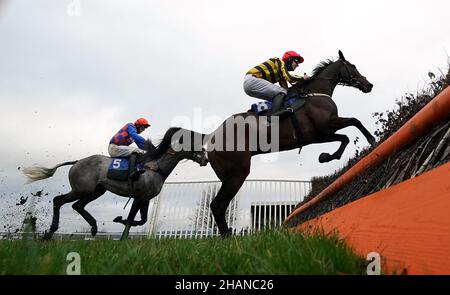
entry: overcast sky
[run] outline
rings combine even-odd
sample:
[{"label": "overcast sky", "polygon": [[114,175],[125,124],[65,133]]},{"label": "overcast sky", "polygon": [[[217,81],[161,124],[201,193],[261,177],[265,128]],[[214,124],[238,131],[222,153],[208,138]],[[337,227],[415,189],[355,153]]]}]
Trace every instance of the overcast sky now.
[{"label": "overcast sky", "polygon": [[[449,1],[229,1],[37,0],[0,0],[0,132],[2,136],[0,178],[3,209],[15,203],[22,194],[45,187],[49,194],[42,203],[49,208],[52,193],[67,192],[67,168],[59,169],[55,177],[39,184],[24,186],[24,180],[17,168],[34,164],[52,166],[61,162],[79,159],[92,154],[107,154],[108,141],[121,126],[140,117],[147,117],[153,125],[142,134],[157,142],[169,127],[188,121],[192,130],[209,133],[231,114],[247,110],[256,99],[247,96],[242,89],[243,77],[247,70],[271,57],[281,57],[286,50],[296,50],[306,59],[296,74],[309,73],[322,59],[337,58],[338,49],[374,84],[373,92],[365,94],[356,89],[338,87],[333,96],[341,116],[356,116],[373,133],[376,128],[372,113],[394,108],[395,100],[407,92],[415,92],[426,84],[428,71],[446,70],[450,41]],[[285,152],[277,156],[254,157],[249,178],[309,179],[313,176],[328,174],[341,167],[356,150],[352,142],[341,160],[321,165],[317,159],[321,152],[335,152],[338,143],[304,147],[300,155],[295,151]],[[202,168],[193,163],[181,163],[170,177],[171,180],[217,179],[210,166]],[[361,148],[367,143],[355,129],[351,127],[342,131],[353,141],[359,135]],[[118,202],[113,197],[106,198],[105,202]],[[99,212],[100,208],[94,206],[92,210]]]}]

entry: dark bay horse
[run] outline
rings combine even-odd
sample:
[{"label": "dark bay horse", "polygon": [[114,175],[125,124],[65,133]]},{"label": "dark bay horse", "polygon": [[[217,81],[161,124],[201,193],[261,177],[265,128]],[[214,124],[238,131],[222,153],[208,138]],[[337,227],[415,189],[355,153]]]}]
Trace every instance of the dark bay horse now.
[{"label": "dark bay horse", "polygon": [[[340,159],[349,141],[348,136],[334,132],[346,127],[353,126],[359,129],[371,145],[375,144],[375,139],[357,118],[347,118],[339,117],[337,107],[331,97],[335,88],[338,84],[354,87],[365,93],[371,92],[373,86],[366,78],[359,73],[355,66],[345,59],[344,55],[339,50],[339,57],[337,61],[327,60],[316,67],[311,78],[303,83],[294,85],[291,90],[310,94],[302,108],[295,111],[295,115],[299,123],[300,134],[296,132],[292,121],[286,118],[279,121],[278,137],[279,143],[279,151],[289,150],[312,144],[340,141],[341,145],[334,154],[322,153],[319,157],[319,163],[328,162],[335,159]],[[221,188],[211,203],[210,206],[220,233],[224,237],[229,235],[233,232],[228,226],[224,215],[229,204],[241,187],[250,171],[251,157],[255,155],[275,151],[250,150],[249,145],[249,134],[252,129],[257,129],[257,134],[266,133],[270,136],[271,130],[260,130],[265,128],[261,128],[260,120],[266,120],[265,116],[257,116],[254,112],[235,114],[223,122],[221,126],[208,136],[208,159],[214,171],[222,183]],[[230,126],[235,130],[239,127],[233,125],[237,117],[242,117],[246,119],[251,119],[259,124],[247,124],[245,134],[232,132],[230,136],[226,129]],[[209,149],[209,145],[214,145],[217,140],[225,143],[229,142],[244,141],[245,148],[237,151],[232,143],[232,149]]]},{"label": "dark bay horse", "polygon": [[[101,155],[95,155],[76,161],[59,164],[52,168],[38,167],[26,167],[23,172],[31,182],[52,177],[58,168],[65,165],[73,165],[69,171],[69,179],[72,190],[68,193],[53,198],[53,216],[50,229],[44,237],[49,240],[59,227],[60,209],[65,203],[75,202],[72,206],[88,223],[91,227],[91,233],[94,237],[97,232],[97,224],[95,218],[84,208],[87,204],[98,198],[108,191],[124,197],[132,197],[134,200],[127,219],[125,220],[118,216],[114,221],[124,224],[125,228],[122,238],[127,238],[130,226],[144,225],[147,220],[148,207],[150,200],[158,195],[166,179],[179,162],[184,159],[192,160],[203,166],[207,165],[206,153],[202,146],[202,141],[198,143],[192,139],[202,135],[193,131],[180,128],[170,128],[165,134],[161,142],[156,148],[147,141],[146,146],[147,153],[145,153],[141,161],[146,171],[134,182],[112,180],[106,177],[112,158]],[[140,211],[141,221],[133,221],[138,211]]]}]

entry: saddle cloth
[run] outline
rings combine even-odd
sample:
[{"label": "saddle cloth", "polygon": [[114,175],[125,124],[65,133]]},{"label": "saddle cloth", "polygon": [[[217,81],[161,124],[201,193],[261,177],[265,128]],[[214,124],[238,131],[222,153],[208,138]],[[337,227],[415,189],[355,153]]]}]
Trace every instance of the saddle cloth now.
[{"label": "saddle cloth", "polygon": [[[107,178],[114,180],[125,181],[127,181],[129,176],[129,162],[128,158],[116,157],[118,158],[111,158],[111,161],[108,170],[107,174]],[[138,171],[143,169],[143,165],[139,162],[136,166],[136,170],[138,170]]]},{"label": "saddle cloth", "polygon": [[[294,111],[304,105],[305,100],[305,97],[302,97],[297,94],[299,93],[292,92],[288,93],[286,100],[285,98],[284,108],[289,107],[293,109]],[[272,110],[272,101],[264,101],[256,103],[255,103],[251,105],[250,111],[254,112],[258,115],[262,115],[262,114],[266,115],[268,112]]]}]

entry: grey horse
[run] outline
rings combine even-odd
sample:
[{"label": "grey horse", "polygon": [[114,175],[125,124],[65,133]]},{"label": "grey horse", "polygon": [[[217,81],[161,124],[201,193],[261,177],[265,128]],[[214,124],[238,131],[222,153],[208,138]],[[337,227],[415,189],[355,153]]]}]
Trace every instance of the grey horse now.
[{"label": "grey horse", "polygon": [[[91,227],[91,233],[94,237],[97,232],[97,223],[93,216],[86,210],[84,206],[102,196],[107,190],[120,196],[135,198],[126,221],[120,217],[116,217],[114,221],[126,225],[121,239],[127,238],[131,226],[143,225],[147,220],[148,207],[150,200],[159,194],[166,179],[180,161],[184,159],[193,160],[201,166],[207,165],[208,161],[202,145],[204,135],[190,130],[172,127],[165,134],[160,144],[155,148],[150,142],[146,143],[146,152],[140,160],[146,171],[134,182],[112,180],[107,177],[108,168],[112,160],[109,156],[95,155],[76,161],[61,163],[52,168],[48,168],[37,166],[24,168],[23,172],[30,182],[51,177],[60,166],[73,165],[69,171],[69,180],[72,189],[69,193],[57,196],[53,200],[53,219],[49,230],[43,238],[48,239],[58,230],[61,206],[70,202],[75,202],[72,206],[87,222]],[[133,221],[138,211],[140,211],[141,221]]]}]

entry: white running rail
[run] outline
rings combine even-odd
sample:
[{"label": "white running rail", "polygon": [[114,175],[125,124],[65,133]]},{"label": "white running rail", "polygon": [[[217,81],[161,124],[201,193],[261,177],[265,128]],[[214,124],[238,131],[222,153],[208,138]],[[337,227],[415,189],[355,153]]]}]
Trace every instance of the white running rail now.
[{"label": "white running rail", "polygon": [[[218,235],[218,231],[213,218],[210,207],[211,200],[215,197],[221,186],[221,181],[171,181],[166,182],[159,196],[152,200],[149,215],[149,236],[160,238],[168,237],[177,238],[201,238]],[[246,181],[230,204],[226,214],[227,222],[236,235],[243,235],[252,233],[263,229],[282,225],[283,220],[288,216],[293,209],[311,190],[311,181],[306,181],[266,179],[255,179]]]}]

